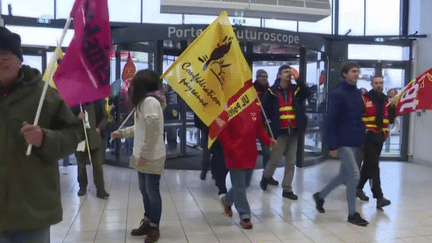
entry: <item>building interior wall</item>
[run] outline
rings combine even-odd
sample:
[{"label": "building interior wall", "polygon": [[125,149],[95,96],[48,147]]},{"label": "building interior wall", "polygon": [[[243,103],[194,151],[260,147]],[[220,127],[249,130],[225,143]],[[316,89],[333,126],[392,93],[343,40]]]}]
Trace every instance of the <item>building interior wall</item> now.
[{"label": "building interior wall", "polygon": [[[417,41],[417,51],[415,59],[415,67],[413,71],[413,76],[415,77],[432,67],[432,57],[431,53],[432,43],[432,16],[430,12],[432,9],[432,1],[428,0],[422,0],[418,2],[416,0],[412,0],[411,11],[410,16],[414,16],[412,23],[418,23],[418,26],[410,26],[412,32],[418,31],[420,33],[428,36],[425,38],[419,38]],[[413,147],[412,161],[416,163],[432,166],[432,152],[429,140],[432,136],[432,111],[428,110],[423,112],[422,111],[412,114],[414,123],[412,135]],[[418,16],[420,16],[420,21],[415,21]]]}]

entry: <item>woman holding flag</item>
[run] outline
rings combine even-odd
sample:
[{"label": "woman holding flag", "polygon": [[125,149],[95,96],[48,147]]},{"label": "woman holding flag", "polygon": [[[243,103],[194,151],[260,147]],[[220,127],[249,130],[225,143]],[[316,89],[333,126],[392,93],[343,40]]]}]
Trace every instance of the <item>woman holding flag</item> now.
[{"label": "woman holding flag", "polygon": [[145,239],[146,243],[156,242],[160,236],[159,225],[162,209],[162,201],[159,188],[161,175],[163,174],[166,156],[166,152],[163,137],[163,129],[164,125],[163,110],[166,106],[166,102],[164,96],[159,90],[161,86],[161,82],[158,75],[154,72],[150,70],[142,70],[137,72],[132,80],[129,92],[129,96],[132,103],[136,110],[134,126],[129,127],[116,131],[111,134],[111,138],[122,138],[134,136],[133,154],[129,165],[138,171],[139,188],[143,197],[144,209],[144,218],[141,222],[139,228],[131,230],[131,234],[135,236],[142,235],[147,235]]},{"label": "woman holding flag", "polygon": [[232,186],[229,190],[226,195],[221,197],[221,201],[225,214],[231,217],[232,215],[231,206],[233,203],[240,215],[240,224],[243,229],[251,229],[253,226],[250,220],[251,216],[250,208],[246,196],[246,189],[249,185],[252,177],[253,171],[256,165],[257,161],[258,152],[255,139],[259,138],[265,145],[276,146],[276,141],[268,135],[262,121],[260,109],[258,103],[254,102],[248,106],[240,113],[230,120],[219,136],[219,139],[223,146],[224,150],[226,167],[230,170],[230,174]]}]

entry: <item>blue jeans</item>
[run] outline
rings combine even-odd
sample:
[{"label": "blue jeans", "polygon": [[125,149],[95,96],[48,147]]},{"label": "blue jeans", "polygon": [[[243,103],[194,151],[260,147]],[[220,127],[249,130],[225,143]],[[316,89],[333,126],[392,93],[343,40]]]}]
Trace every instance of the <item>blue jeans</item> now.
[{"label": "blue jeans", "polygon": [[225,198],[226,202],[230,205],[234,204],[240,216],[240,220],[247,219],[251,219],[251,213],[249,204],[247,200],[246,192],[246,188],[249,187],[253,173],[253,169],[246,169],[244,170],[230,170],[230,175],[231,179],[232,187],[227,193]]},{"label": "blue jeans", "polygon": [[148,218],[150,221],[150,225],[154,227],[158,226],[160,221],[162,210],[162,201],[159,188],[161,175],[155,174],[150,174],[138,172],[139,188],[143,197],[144,209],[144,218]]},{"label": "blue jeans", "polygon": [[32,230],[8,230],[1,232],[0,233],[0,243],[36,243],[34,242],[43,243],[49,243],[50,241],[50,226],[48,226],[43,228]]},{"label": "blue jeans", "polygon": [[353,215],[356,211],[356,206],[355,202],[356,196],[356,188],[358,184],[360,178],[360,174],[358,165],[355,157],[356,147],[341,147],[337,149],[338,155],[341,161],[340,169],[339,174],[330,181],[324,189],[319,192],[319,198],[323,199],[334,189],[338,186],[342,184],[346,184],[346,195],[348,206],[349,215]]}]

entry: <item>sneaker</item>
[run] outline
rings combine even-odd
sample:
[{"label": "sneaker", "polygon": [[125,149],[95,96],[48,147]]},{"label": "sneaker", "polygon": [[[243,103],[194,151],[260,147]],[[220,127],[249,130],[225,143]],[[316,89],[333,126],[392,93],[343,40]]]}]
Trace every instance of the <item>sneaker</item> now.
[{"label": "sneaker", "polygon": [[391,204],[391,201],[383,197],[381,197],[377,199],[377,206],[375,206],[379,209],[382,209],[382,207],[387,206]]},{"label": "sneaker", "polygon": [[160,236],[160,232],[158,227],[152,227],[150,226],[146,237],[144,241],[146,243],[152,243],[156,242],[159,238]]},{"label": "sneaker", "polygon": [[289,192],[283,191],[282,195],[285,199],[286,198],[293,200],[297,200],[298,198],[297,194],[296,196],[292,191]]},{"label": "sneaker", "polygon": [[270,185],[274,185],[275,186],[279,185],[279,182],[277,181],[272,177],[271,176],[268,180],[268,184]]},{"label": "sneaker", "polygon": [[230,205],[228,205],[225,199],[226,194],[223,194],[219,195],[222,207],[224,211],[224,214],[228,216],[228,217],[232,217],[233,215],[233,213]]},{"label": "sneaker", "polygon": [[86,188],[80,188],[77,194],[79,196],[84,196],[86,193]]},{"label": "sneaker", "polygon": [[356,195],[360,200],[365,201],[369,201],[369,197],[366,196],[362,189],[357,189],[356,191]]},{"label": "sneaker", "polygon": [[148,220],[142,219],[140,223],[140,225],[137,229],[133,229],[131,232],[131,235],[134,236],[138,236],[147,235],[150,229],[150,225]]},{"label": "sneaker", "polygon": [[313,198],[315,202],[317,211],[321,213],[325,213],[325,209],[323,208],[324,200],[319,197],[319,193],[318,192],[314,194],[313,193]]},{"label": "sneaker", "polygon": [[260,188],[264,191],[266,190],[269,183],[269,180],[263,177],[262,178],[260,182]]},{"label": "sneaker", "polygon": [[99,191],[98,189],[97,193],[97,197],[101,199],[106,199],[111,195],[108,193],[104,190]]},{"label": "sneaker", "polygon": [[252,229],[253,227],[252,223],[251,223],[250,219],[246,218],[244,220],[243,218],[240,222],[241,227],[244,229]]},{"label": "sneaker", "polygon": [[366,226],[368,223],[368,221],[364,220],[360,215],[358,212],[355,212],[352,216],[348,216],[348,222],[352,223],[359,226]]}]

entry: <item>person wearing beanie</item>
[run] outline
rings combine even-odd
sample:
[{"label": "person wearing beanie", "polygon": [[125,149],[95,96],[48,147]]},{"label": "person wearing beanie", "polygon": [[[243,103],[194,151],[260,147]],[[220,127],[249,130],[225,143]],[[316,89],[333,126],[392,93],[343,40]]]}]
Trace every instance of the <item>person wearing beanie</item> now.
[{"label": "person wearing beanie", "polygon": [[[258,94],[261,103],[263,102],[263,98],[264,98],[268,91],[269,87],[268,75],[266,71],[262,69],[258,69],[256,73],[256,80],[253,84]],[[265,168],[270,158],[271,151],[269,146],[263,145],[265,144],[260,141],[261,145],[262,159],[263,170]],[[269,180],[269,184],[277,186],[280,183],[273,178],[274,177],[270,177]],[[266,123],[265,116],[263,116],[263,121],[266,128],[268,130],[268,126],[264,123]]]},{"label": "person wearing beanie", "polygon": [[[58,159],[74,152],[79,141],[83,139],[81,135],[82,125],[56,91],[49,86],[46,94],[38,125],[31,125],[35,118],[38,105],[43,89],[44,83],[40,72],[28,66],[22,65],[23,59],[20,36],[0,26],[0,115],[0,187],[0,242],[37,242],[41,243],[50,242],[50,226],[62,221],[62,213]],[[33,146],[31,155],[26,156],[26,151],[29,144]]]}]

